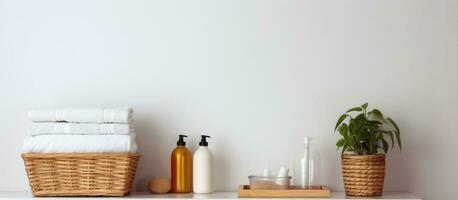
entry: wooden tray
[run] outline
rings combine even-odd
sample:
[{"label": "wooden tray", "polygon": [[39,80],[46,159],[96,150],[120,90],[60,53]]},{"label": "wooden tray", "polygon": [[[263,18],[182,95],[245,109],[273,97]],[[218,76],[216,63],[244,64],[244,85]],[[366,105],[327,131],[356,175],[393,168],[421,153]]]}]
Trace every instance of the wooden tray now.
[{"label": "wooden tray", "polygon": [[238,193],[238,197],[274,197],[291,198],[314,197],[330,198],[330,189],[325,186],[317,186],[311,189],[302,189],[297,187],[291,186],[290,189],[281,190],[269,189],[255,189],[251,190],[249,185],[241,185],[239,188]]}]

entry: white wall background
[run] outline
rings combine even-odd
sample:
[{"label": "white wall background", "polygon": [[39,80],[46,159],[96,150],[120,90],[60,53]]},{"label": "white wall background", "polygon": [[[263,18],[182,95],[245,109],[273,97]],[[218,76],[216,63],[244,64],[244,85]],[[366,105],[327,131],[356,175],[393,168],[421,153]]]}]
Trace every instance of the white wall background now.
[{"label": "white wall background", "polygon": [[68,106],[76,105],[107,106],[129,105],[134,107],[140,151],[143,155],[136,180],[136,190],[145,190],[146,181],[155,176],[169,176],[169,154],[175,145],[177,132],[184,130],[193,138],[188,143],[195,147],[201,132],[214,136],[209,142],[216,156],[217,190],[235,190],[238,184],[247,183],[247,175],[261,172],[268,158],[275,167],[291,164],[290,156],[303,135],[316,137],[321,150],[323,178],[322,182],[335,190],[343,190],[338,153],[334,145],[337,137],[332,130],[338,115],[350,107],[367,101],[395,119],[401,127],[405,147],[401,153],[396,149],[388,154],[385,190],[408,190],[426,199],[453,199],[458,182],[457,136],[458,122],[458,2],[453,0],[423,1],[302,1],[230,0],[96,1],[91,0],[51,1],[26,1],[0,0],[0,190],[29,190],[20,154],[22,141],[26,134],[26,111],[39,107]]}]

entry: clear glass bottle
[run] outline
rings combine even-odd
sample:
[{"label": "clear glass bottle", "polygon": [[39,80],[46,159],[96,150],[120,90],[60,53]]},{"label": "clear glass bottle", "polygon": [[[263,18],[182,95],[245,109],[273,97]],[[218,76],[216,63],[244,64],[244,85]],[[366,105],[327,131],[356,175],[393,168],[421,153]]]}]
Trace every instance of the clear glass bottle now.
[{"label": "clear glass bottle", "polygon": [[312,148],[311,141],[311,137],[304,137],[300,148],[296,154],[294,161],[293,180],[295,186],[299,188],[312,188],[312,186],[319,186],[320,184],[319,178],[320,172],[320,157],[318,151],[315,150],[315,148]]},{"label": "clear glass bottle", "polygon": [[321,163],[319,151],[318,152],[317,148],[312,148],[311,150],[311,154],[309,166],[309,188],[322,185],[321,184],[320,181],[321,167]]}]

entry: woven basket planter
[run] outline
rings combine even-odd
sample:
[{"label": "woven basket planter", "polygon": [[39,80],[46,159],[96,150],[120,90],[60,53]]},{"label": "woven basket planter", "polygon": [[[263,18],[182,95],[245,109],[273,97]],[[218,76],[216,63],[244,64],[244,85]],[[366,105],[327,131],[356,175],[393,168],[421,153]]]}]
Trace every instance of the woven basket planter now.
[{"label": "woven basket planter", "polygon": [[385,154],[367,155],[350,155],[344,154],[341,161],[342,167],[343,178],[345,187],[345,191],[346,195],[351,196],[381,196],[383,190],[385,171]]},{"label": "woven basket planter", "polygon": [[132,185],[137,165],[140,155],[127,153],[74,153],[44,154],[33,153],[29,154],[22,154],[31,189],[34,196],[123,196],[130,192]]}]

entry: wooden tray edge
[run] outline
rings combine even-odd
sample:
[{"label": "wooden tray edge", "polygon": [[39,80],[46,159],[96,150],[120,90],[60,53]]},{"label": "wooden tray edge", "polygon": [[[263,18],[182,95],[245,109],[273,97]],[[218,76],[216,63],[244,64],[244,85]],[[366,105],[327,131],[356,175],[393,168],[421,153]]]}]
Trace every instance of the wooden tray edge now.
[{"label": "wooden tray edge", "polygon": [[328,187],[322,185],[322,189],[316,189],[310,190],[306,192],[308,190],[299,189],[277,190],[253,190],[247,189],[245,188],[249,185],[240,185],[238,189],[238,197],[241,198],[254,197],[269,198],[302,198],[307,197],[312,198],[310,197],[321,198],[329,198],[331,194],[331,193]]}]

